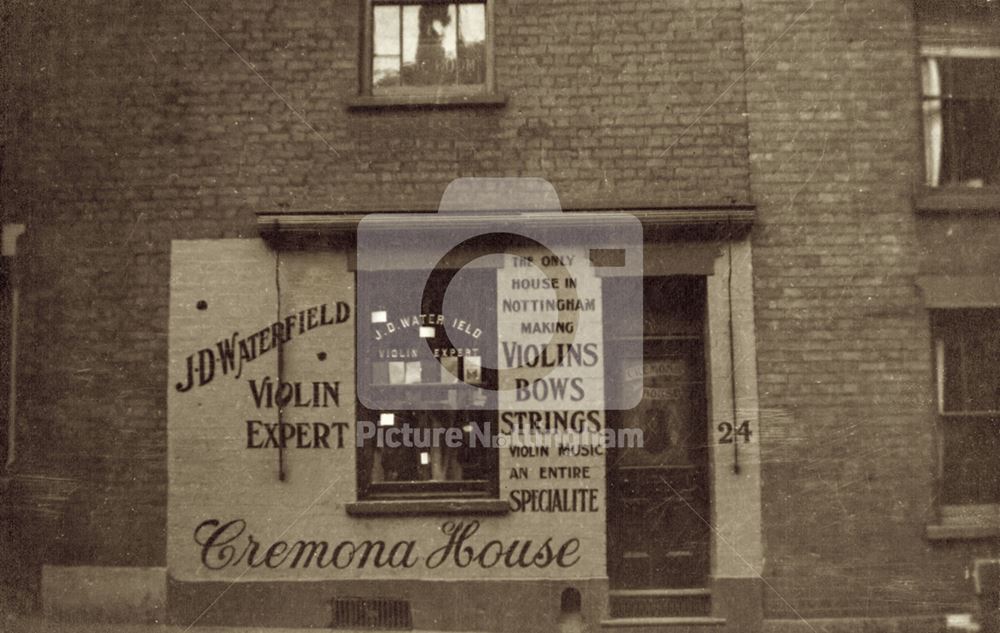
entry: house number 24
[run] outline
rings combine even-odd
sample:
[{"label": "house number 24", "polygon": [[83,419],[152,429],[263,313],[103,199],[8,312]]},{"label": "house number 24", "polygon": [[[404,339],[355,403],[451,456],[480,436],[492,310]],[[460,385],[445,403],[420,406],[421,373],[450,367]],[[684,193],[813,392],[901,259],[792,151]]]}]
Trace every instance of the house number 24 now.
[{"label": "house number 24", "polygon": [[742,438],[744,444],[751,441],[752,432],[749,421],[743,421],[737,426],[730,422],[723,422],[718,425],[717,429],[721,434],[719,441],[720,444],[731,444],[737,442],[736,438]]}]

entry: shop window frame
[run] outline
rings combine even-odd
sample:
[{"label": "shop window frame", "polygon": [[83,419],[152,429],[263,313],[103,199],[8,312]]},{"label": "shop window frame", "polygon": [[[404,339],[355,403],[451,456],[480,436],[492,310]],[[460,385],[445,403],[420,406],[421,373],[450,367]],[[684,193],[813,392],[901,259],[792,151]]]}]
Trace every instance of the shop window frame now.
[{"label": "shop window frame", "polygon": [[[496,444],[496,437],[499,432],[499,411],[485,409],[462,409],[458,411],[474,411],[484,417],[489,417],[490,441],[494,442],[491,448],[480,447],[476,449],[489,451],[488,463],[491,467],[491,477],[484,480],[370,482],[370,470],[365,461],[368,457],[355,432],[355,455],[356,501],[347,503],[345,509],[348,514],[359,516],[388,516],[418,514],[506,514],[510,510],[508,502],[500,498],[499,448]],[[381,413],[408,415],[414,412],[400,409],[374,411],[364,406],[357,395],[360,376],[355,376],[355,420],[378,424]],[[355,271],[355,302],[359,316],[372,306],[360,306],[357,293],[357,275]],[[362,354],[363,345],[355,338],[356,355]],[[412,385],[399,385],[403,389],[420,389]]]}]

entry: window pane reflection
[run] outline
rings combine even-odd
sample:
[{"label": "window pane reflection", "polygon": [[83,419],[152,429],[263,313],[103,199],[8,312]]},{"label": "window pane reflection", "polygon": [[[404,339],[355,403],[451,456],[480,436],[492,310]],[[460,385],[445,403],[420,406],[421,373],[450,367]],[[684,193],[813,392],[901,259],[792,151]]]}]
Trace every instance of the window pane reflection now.
[{"label": "window pane reflection", "polygon": [[376,6],[374,10],[375,33],[374,44],[374,54],[378,56],[399,55],[400,51],[399,31],[400,27],[399,21],[400,17],[399,6]]},{"label": "window pane reflection", "polygon": [[376,56],[373,61],[373,82],[374,86],[394,86],[399,85],[399,61],[398,57],[382,57]]},{"label": "window pane reflection", "polygon": [[458,71],[458,82],[464,84],[473,84],[485,82],[485,42],[486,38],[485,5],[477,5],[467,4],[460,6],[459,14]]},{"label": "window pane reflection", "polygon": [[435,5],[409,6],[404,8],[403,48],[408,51],[413,51],[412,61],[405,59],[402,71],[403,85],[438,85],[454,83],[454,76],[456,61],[456,34],[457,24],[454,5]]},{"label": "window pane reflection", "polygon": [[400,11],[398,6],[376,6],[374,10],[373,47],[372,81],[374,86],[399,85],[400,51]]},{"label": "window pane reflection", "polygon": [[[484,426],[482,421],[470,419],[466,412],[457,411],[396,412],[392,424],[381,427],[383,431],[390,428],[406,432],[412,446],[393,445],[392,441],[383,446],[373,441],[365,446],[366,463],[370,469],[368,480],[372,483],[451,481],[478,481],[490,479],[492,466],[488,449],[472,440],[474,425],[481,436],[490,432],[490,426]],[[455,429],[446,442],[444,438],[447,429]]]},{"label": "window pane reflection", "polygon": [[373,20],[373,87],[404,86],[432,86],[481,84],[485,82],[486,12],[484,3],[429,3],[425,4],[379,4],[375,6]]}]

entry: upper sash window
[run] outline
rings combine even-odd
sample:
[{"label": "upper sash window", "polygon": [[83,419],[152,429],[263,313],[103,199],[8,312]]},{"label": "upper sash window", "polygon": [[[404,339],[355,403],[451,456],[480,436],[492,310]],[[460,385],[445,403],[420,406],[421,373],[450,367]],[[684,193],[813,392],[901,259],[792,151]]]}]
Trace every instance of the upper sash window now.
[{"label": "upper sash window", "polygon": [[492,74],[490,66],[490,13],[487,1],[462,1],[426,0],[419,2],[367,0],[368,19],[367,74],[365,78],[368,92],[373,95],[426,94],[461,94],[487,92]]},{"label": "upper sash window", "polygon": [[922,74],[926,185],[933,187],[979,188],[1000,186],[1000,147],[995,140],[1000,137],[1000,48],[974,47],[925,47],[923,51]]}]

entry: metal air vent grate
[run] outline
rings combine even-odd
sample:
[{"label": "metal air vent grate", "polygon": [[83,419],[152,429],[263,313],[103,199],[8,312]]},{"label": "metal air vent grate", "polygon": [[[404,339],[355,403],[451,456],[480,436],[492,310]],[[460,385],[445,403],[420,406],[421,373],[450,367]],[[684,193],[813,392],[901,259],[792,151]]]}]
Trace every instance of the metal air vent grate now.
[{"label": "metal air vent grate", "polygon": [[407,630],[412,629],[410,605],[408,601],[382,598],[368,598],[344,597],[331,600],[333,615],[331,628],[338,629],[356,629]]}]

